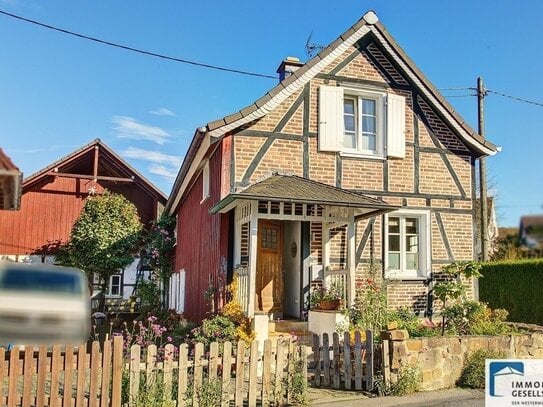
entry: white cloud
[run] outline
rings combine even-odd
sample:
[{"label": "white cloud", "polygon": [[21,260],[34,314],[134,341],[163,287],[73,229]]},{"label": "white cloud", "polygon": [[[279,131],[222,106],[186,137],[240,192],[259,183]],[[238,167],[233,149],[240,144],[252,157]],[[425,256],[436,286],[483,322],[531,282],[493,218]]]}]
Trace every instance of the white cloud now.
[{"label": "white cloud", "polygon": [[162,116],[176,116],[176,114],[172,111],[166,108],[162,107],[157,109],[149,111],[148,113],[155,115]]},{"label": "white cloud", "polygon": [[146,140],[154,142],[161,145],[168,141],[171,135],[160,127],[144,124],[139,122],[134,118],[123,116],[113,116],[112,122],[116,125],[113,129],[117,132],[117,137],[122,138],[126,138],[140,140]]},{"label": "white cloud", "polygon": [[159,151],[151,151],[130,146],[120,154],[124,157],[147,161],[159,164],[164,164],[172,167],[179,168],[181,165],[183,160],[182,157],[166,154]]},{"label": "white cloud", "polygon": [[153,174],[161,176],[165,178],[170,182],[174,182],[176,177],[177,173],[174,169],[165,167],[166,166],[155,164],[153,164],[149,166],[148,171]]}]

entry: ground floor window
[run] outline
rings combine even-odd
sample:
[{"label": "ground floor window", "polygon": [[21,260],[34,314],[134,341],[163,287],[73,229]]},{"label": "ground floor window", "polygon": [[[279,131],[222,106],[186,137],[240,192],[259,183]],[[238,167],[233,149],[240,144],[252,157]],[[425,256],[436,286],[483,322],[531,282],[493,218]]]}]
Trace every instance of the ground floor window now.
[{"label": "ground floor window", "polygon": [[422,211],[398,211],[388,214],[385,218],[385,261],[386,277],[391,278],[423,278],[427,277],[429,273],[430,263],[429,257],[430,253],[429,213]]},{"label": "ground floor window", "polygon": [[113,296],[122,296],[121,288],[122,284],[122,276],[119,274],[115,274],[110,277],[110,280],[108,290],[108,295]]}]

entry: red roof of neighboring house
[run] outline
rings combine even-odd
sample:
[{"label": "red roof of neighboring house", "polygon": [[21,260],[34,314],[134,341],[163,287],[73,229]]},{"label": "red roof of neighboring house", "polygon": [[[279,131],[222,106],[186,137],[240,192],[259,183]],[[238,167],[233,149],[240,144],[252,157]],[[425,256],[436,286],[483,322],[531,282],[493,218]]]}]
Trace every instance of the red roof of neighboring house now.
[{"label": "red roof of neighboring house", "polygon": [[17,171],[19,171],[18,167],[12,162],[10,158],[6,155],[2,149],[1,147],[0,149],[0,170]]}]

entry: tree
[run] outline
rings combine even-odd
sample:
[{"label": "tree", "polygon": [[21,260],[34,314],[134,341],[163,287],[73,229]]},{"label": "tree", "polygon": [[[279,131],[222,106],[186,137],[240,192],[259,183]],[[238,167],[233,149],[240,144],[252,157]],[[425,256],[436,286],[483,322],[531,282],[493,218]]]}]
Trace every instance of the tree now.
[{"label": "tree", "polygon": [[111,275],[116,274],[132,262],[141,236],[142,226],[135,206],[123,196],[106,191],[103,195],[89,196],[86,200],[81,213],[72,228],[69,242],[61,248],[56,260],[60,264],[79,268],[85,271],[90,280],[95,273],[100,277],[102,291],[105,292]]}]

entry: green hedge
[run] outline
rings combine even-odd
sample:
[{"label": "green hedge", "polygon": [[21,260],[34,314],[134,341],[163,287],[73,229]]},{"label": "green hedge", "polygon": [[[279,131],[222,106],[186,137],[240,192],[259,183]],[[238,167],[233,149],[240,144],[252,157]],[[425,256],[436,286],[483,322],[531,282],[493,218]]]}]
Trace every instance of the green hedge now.
[{"label": "green hedge", "polygon": [[543,325],[543,259],[536,260],[507,261],[483,264],[482,272],[483,276],[479,281],[479,290],[480,300],[489,304],[490,308],[503,308],[509,312],[508,321],[530,323]]}]

